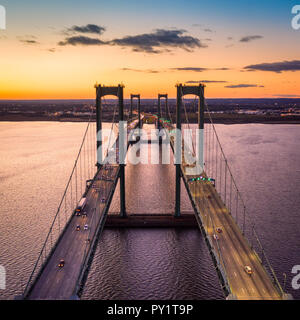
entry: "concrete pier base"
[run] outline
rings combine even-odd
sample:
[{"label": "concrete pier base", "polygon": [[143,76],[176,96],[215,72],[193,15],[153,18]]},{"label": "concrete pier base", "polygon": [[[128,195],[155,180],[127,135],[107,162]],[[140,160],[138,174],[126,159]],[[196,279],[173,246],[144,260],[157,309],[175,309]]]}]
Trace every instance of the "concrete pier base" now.
[{"label": "concrete pier base", "polygon": [[178,217],[174,217],[174,213],[158,214],[129,214],[124,218],[120,217],[119,215],[113,214],[109,214],[106,221],[105,226],[107,228],[172,228],[176,227],[185,228],[198,228],[198,226],[194,213],[183,213]]}]

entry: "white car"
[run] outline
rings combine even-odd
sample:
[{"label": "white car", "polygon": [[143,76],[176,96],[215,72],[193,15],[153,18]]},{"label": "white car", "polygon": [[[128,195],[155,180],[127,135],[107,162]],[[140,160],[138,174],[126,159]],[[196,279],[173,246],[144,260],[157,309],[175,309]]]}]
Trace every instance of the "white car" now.
[{"label": "white car", "polygon": [[252,275],[253,273],[253,271],[251,267],[249,266],[245,266],[244,268],[245,272],[249,275]]},{"label": "white car", "polygon": [[86,223],[84,226],[84,230],[88,230],[88,225]]},{"label": "white car", "polygon": [[218,235],[214,234],[213,235],[214,240],[219,240],[219,239]]}]

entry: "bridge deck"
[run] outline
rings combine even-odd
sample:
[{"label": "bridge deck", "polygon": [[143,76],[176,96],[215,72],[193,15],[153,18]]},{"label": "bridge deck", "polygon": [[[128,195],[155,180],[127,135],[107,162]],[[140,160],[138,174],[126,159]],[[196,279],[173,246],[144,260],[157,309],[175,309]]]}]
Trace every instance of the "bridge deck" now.
[{"label": "bridge deck", "polygon": [[[94,178],[93,184],[89,189],[86,195],[87,201],[84,209],[86,216],[79,216],[73,215],[70,220],[51,255],[49,256],[34,283],[25,297],[27,299],[37,299],[58,300],[69,299],[77,295],[79,288],[80,282],[84,273],[87,269],[90,255],[94,248],[94,244],[99,233],[103,227],[106,219],[106,214],[115,189],[119,174],[119,165],[107,165],[100,169]],[[136,128],[138,124],[138,120],[134,120],[128,124],[128,134],[131,129]],[[117,138],[113,147],[118,153],[119,143],[119,138]],[[62,259],[66,260],[63,268],[58,267],[59,261]],[[88,224],[88,230],[84,230],[84,224]],[[77,225],[80,225],[80,231],[76,230]],[[128,141],[127,147],[130,145]],[[103,197],[106,200],[102,201]]]},{"label": "bridge deck", "polygon": [[[187,176],[184,169],[188,167],[185,162],[183,152],[181,170],[187,191],[196,210],[196,218],[201,229],[205,232],[208,242],[211,254],[216,263],[216,267],[219,272],[220,277],[226,282],[232,298],[242,300],[266,300],[283,299],[279,291],[272,281],[254,250],[250,246],[247,240],[224,204],[217,191],[213,185],[207,181],[188,181],[195,176]],[[245,270],[245,266],[250,266],[253,271],[252,275],[247,274]],[[170,136],[170,141],[174,152],[174,136]],[[221,228],[222,232],[218,233],[215,228]],[[173,129],[169,124],[166,130]],[[214,235],[217,235],[218,240],[215,240]],[[206,175],[203,171],[202,175]],[[217,251],[220,250],[221,255]]]},{"label": "bridge deck", "polygon": [[[69,299],[76,294],[75,290],[78,279],[81,273],[83,263],[87,253],[91,249],[92,241],[87,241],[94,238],[97,230],[97,226],[103,217],[106,204],[99,201],[98,193],[97,189],[103,190],[107,189],[106,200],[114,185],[114,181],[99,180],[95,182],[97,188],[90,188],[87,195],[87,203],[84,210],[88,216],[73,216],[52,255],[48,260],[43,271],[37,280],[27,298],[30,299]],[[109,170],[109,174],[112,179],[116,179],[118,174],[118,166],[111,166],[111,170]],[[59,269],[58,265],[60,259],[65,259],[65,266]],[[95,179],[97,179],[102,175],[104,170],[102,168]],[[84,224],[88,224],[89,230],[84,230]],[[76,225],[80,225],[80,231],[76,231]],[[100,209],[95,211],[96,206]]]},{"label": "bridge deck", "polygon": [[[190,193],[193,198],[205,230],[214,251],[217,256],[219,247],[223,260],[217,257],[223,268],[232,294],[238,299],[281,299],[280,295],[277,289],[273,284],[257,256],[250,246],[248,242],[235,222],[228,210],[223,203],[219,195],[213,185],[208,182],[198,181],[193,182],[187,182]],[[243,267],[250,266],[253,271],[253,275],[248,275]],[[215,228],[221,228],[222,232],[218,233]],[[218,240],[214,240],[214,234],[218,235]],[[204,202],[206,206],[205,210],[202,210]]]}]

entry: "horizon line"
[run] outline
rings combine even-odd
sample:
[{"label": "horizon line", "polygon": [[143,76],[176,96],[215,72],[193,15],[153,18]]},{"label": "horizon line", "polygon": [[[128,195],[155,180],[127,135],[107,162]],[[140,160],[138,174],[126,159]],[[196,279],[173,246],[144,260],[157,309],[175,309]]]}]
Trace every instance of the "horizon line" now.
[{"label": "horizon line", "polygon": [[[41,99],[0,99],[0,102],[13,101],[64,101],[77,101],[92,100],[96,100],[96,98],[43,98]],[[243,97],[225,98],[221,97],[213,98],[206,98],[206,100],[254,100],[263,99],[267,100],[276,99],[283,99],[281,100],[288,99],[295,99],[300,100],[300,96],[298,97],[292,97],[294,96],[286,97],[275,96],[273,97],[263,97],[257,98]],[[141,96],[141,100],[156,100],[159,98],[147,98],[149,97],[142,98]],[[175,100],[178,98],[174,97],[168,97],[168,100]],[[185,100],[192,100],[195,98],[185,98]],[[110,98],[106,100],[113,100],[118,98]],[[130,96],[129,98],[124,98],[124,100],[130,100]]]}]

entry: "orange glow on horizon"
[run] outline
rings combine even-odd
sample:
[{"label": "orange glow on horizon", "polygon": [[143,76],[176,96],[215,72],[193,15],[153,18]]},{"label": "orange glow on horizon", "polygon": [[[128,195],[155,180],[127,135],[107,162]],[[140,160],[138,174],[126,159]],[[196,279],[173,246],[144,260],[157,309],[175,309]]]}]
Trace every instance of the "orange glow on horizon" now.
[{"label": "orange glow on horizon", "polygon": [[[0,71],[0,99],[95,99],[95,93],[94,84],[115,85],[122,83],[126,86],[124,92],[126,100],[133,93],[140,93],[142,98],[157,98],[157,93],[167,93],[171,99],[176,97],[175,84],[201,80],[218,81],[206,84],[205,94],[207,98],[270,98],[282,95],[297,95],[300,91],[300,85],[298,80],[299,72],[284,72],[280,73],[268,72],[242,72],[246,65],[262,62],[283,60],[277,57],[283,55],[282,48],[272,52],[268,46],[261,46],[261,50],[257,51],[257,46],[244,46],[229,48],[225,48],[221,42],[211,48],[203,48],[190,52],[175,48],[171,53],[151,54],[146,54],[116,47],[66,47],[56,48],[55,52],[49,52],[49,46],[25,46],[21,43],[10,40],[5,40],[7,45],[1,48]],[[183,71],[174,70],[183,67],[198,67],[207,68],[203,72]],[[257,85],[253,87],[230,89],[225,86],[240,84]],[[224,67],[229,69],[225,71],[216,69]],[[296,59],[296,55],[289,58]]]}]

